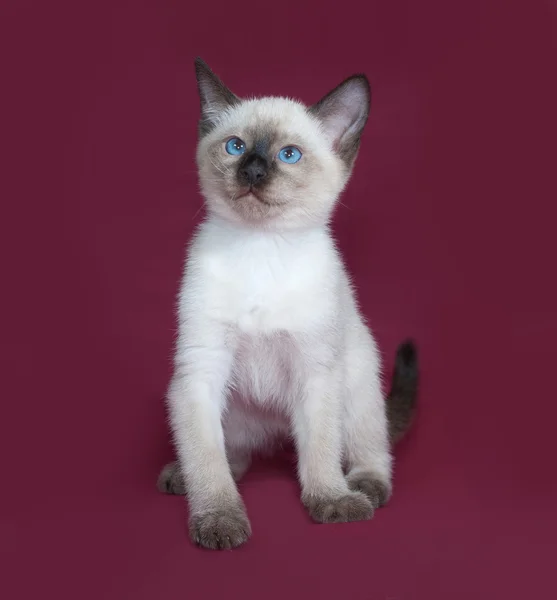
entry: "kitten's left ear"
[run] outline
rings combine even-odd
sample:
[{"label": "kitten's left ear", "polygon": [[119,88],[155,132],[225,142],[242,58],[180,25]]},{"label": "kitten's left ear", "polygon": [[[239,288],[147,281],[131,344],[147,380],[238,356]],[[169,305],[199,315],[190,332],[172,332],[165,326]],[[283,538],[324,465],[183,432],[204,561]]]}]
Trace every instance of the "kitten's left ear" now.
[{"label": "kitten's left ear", "polygon": [[371,95],[369,82],[365,75],[356,75],[347,79],[309,109],[310,114],[312,114],[322,122],[325,132],[331,141],[334,149],[350,168],[356,156],[359,147],[360,137],[369,115]]},{"label": "kitten's left ear", "polygon": [[195,61],[195,68],[199,94],[201,102],[201,117],[199,125],[200,136],[204,135],[210,131],[215,125],[220,114],[228,108],[240,102],[240,99],[228,89],[225,85],[212,71],[209,67],[199,56]]}]

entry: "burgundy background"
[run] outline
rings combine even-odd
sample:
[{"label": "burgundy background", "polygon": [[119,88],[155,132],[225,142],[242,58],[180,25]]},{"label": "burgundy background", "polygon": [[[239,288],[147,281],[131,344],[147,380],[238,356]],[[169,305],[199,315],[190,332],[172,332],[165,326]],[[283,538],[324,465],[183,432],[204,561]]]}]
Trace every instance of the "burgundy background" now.
[{"label": "burgundy background", "polygon": [[[51,2],[3,0],[1,12],[2,216],[2,377],[0,533],[0,595],[8,600],[53,597],[63,599],[245,598],[461,599],[555,598],[556,517],[555,380],[557,310],[555,227],[557,115],[557,8],[554,2],[497,0],[369,2],[185,2],[171,1]],[[396,492],[391,503],[370,522],[335,526],[313,526],[299,502],[297,486],[287,460],[258,464],[241,486],[255,533],[247,546],[229,554],[196,550],[186,538],[184,501],[155,493],[158,468],[171,456],[163,403],[175,330],[173,310],[185,244],[200,215],[194,161],[198,107],[192,61],[198,53],[240,94],[290,94],[312,103],[351,72],[368,72],[374,88],[372,114],[354,176],[336,216],[338,239],[357,283],[363,309],[378,336],[389,374],[396,343],[410,333],[420,344],[423,374],[420,418],[412,434],[397,450]]]}]

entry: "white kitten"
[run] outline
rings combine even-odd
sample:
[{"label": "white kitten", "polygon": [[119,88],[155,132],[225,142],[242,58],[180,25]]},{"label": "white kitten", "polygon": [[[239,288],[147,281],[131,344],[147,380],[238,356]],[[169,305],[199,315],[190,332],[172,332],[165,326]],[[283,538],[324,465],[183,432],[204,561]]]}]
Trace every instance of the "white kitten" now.
[{"label": "white kitten", "polygon": [[194,542],[209,548],[230,548],[244,543],[250,535],[250,525],[235,483],[248,469],[253,451],[268,451],[279,440],[291,436],[296,443],[302,500],[314,520],[322,523],[365,520],[390,497],[392,465],[390,442],[408,427],[416,394],[417,366],[414,346],[409,342],[399,349],[391,396],[386,404],[380,388],[380,360],[376,345],[360,314],[346,271],[327,226],[339,195],[349,178],[369,111],[370,89],[365,76],[350,77],[312,108],[282,97],[240,101],[199,59],[195,62],[202,109],[197,157],[200,183],[209,213],[190,246],[179,302],[179,335],[175,360],[175,372],[168,394],[171,421],[179,461],[164,468],[158,486],[169,493],[188,493],[190,512],[190,533]]}]

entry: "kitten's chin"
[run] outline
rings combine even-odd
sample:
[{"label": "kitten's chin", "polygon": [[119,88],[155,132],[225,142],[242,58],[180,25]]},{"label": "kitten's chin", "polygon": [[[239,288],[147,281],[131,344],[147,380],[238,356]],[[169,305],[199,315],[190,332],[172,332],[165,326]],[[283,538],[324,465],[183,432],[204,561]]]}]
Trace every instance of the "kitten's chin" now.
[{"label": "kitten's chin", "polygon": [[311,226],[321,226],[328,221],[330,211],[310,212],[307,207],[291,201],[283,201],[259,190],[240,189],[239,191],[226,190],[204,187],[202,191],[205,198],[208,212],[218,218],[233,224],[265,229],[278,230],[291,230]]},{"label": "kitten's chin", "polygon": [[234,199],[235,200],[224,199],[220,202],[207,202],[208,211],[218,217],[234,224],[258,228],[280,228],[288,214],[285,206],[277,205],[266,203],[252,193],[248,193]]}]

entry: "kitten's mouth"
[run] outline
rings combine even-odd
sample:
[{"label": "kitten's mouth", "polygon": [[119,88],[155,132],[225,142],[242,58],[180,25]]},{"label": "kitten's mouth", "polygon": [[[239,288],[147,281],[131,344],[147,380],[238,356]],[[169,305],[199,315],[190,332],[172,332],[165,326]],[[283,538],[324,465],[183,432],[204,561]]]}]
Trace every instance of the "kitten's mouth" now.
[{"label": "kitten's mouth", "polygon": [[254,190],[251,186],[250,188],[240,194],[236,196],[236,200],[249,197],[249,196],[253,196],[255,199],[264,204],[268,206],[272,206],[272,204],[264,199],[260,194],[259,192],[254,191]]}]

